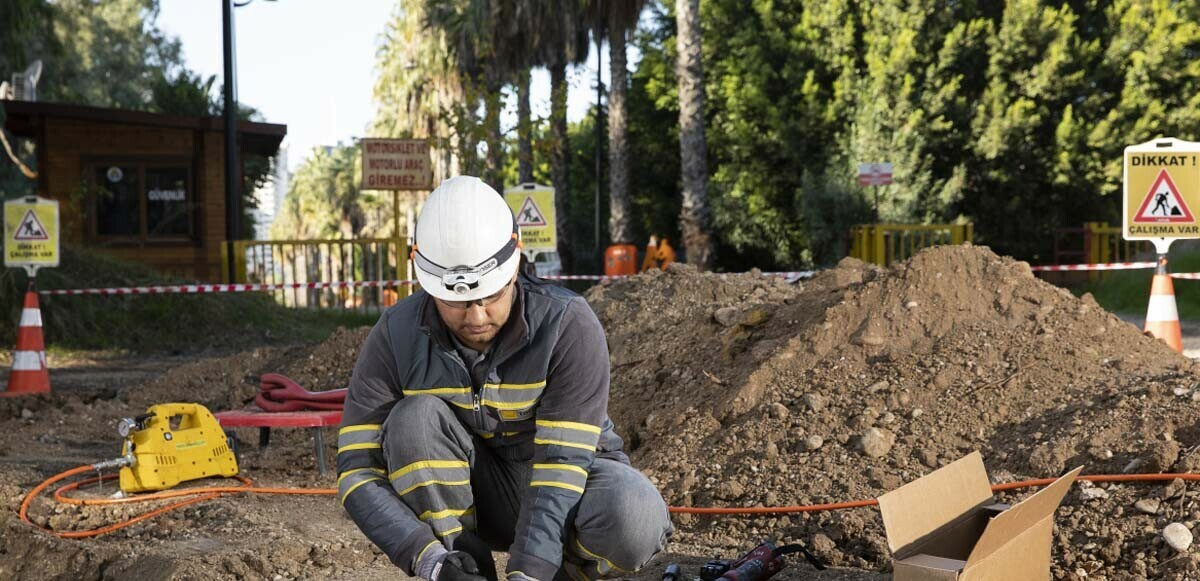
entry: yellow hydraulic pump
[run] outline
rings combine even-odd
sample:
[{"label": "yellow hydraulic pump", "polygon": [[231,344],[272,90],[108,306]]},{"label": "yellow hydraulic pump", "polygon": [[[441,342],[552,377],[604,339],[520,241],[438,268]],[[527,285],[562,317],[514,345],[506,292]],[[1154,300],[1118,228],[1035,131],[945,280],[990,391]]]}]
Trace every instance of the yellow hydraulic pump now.
[{"label": "yellow hydraulic pump", "polygon": [[119,480],[121,490],[126,493],[162,490],[173,487],[181,482],[213,476],[235,476],[238,472],[236,458],[219,423],[206,407],[194,403],[169,403],[151,406],[144,415],[122,419],[118,425],[118,431],[124,439]]}]

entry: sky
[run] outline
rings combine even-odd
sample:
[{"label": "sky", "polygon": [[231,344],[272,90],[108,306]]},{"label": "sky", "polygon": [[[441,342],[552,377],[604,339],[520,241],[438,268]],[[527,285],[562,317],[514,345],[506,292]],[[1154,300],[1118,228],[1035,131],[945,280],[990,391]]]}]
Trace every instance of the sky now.
[{"label": "sky", "polygon": [[[295,171],[314,147],[345,142],[364,136],[376,109],[372,97],[375,78],[375,57],[380,38],[397,0],[257,0],[235,10],[238,101],[259,110],[267,122],[287,124],[288,169]],[[159,29],[181,41],[186,66],[203,76],[216,75],[220,85],[223,71],[221,2],[210,0],[160,0]],[[581,119],[595,98],[594,81],[598,61],[594,49],[587,64],[569,72],[568,120]],[[549,74],[544,70],[535,70],[531,89],[533,114],[547,117],[549,110]],[[515,104],[511,98],[501,122],[506,131],[515,126]],[[602,78],[608,84],[608,62],[605,45]],[[632,70],[639,56],[631,49],[629,59]]]}]

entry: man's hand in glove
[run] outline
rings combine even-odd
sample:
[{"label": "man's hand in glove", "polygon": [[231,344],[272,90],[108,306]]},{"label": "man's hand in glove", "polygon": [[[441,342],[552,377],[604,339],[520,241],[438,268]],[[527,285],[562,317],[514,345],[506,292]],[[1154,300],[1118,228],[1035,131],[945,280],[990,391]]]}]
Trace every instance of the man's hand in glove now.
[{"label": "man's hand in glove", "polygon": [[445,551],[439,543],[434,551],[427,551],[421,558],[416,567],[418,575],[429,581],[488,581],[481,575],[475,560],[467,553],[460,551]]},{"label": "man's hand in glove", "polygon": [[447,553],[441,562],[434,569],[432,581],[486,581],[485,577],[481,576],[475,561],[469,554],[459,551],[453,551]]}]

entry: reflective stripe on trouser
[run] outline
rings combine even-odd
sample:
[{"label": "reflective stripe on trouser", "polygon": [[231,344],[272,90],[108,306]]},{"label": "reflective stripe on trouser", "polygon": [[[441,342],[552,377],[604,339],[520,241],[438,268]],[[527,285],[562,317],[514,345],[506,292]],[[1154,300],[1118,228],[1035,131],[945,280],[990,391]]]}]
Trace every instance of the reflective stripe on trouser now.
[{"label": "reflective stripe on trouser", "polygon": [[[448,532],[461,525],[467,531],[477,526],[477,534],[496,550],[504,551],[512,544],[522,499],[533,474],[532,445],[491,449],[460,423],[447,404],[432,396],[406,397],[396,404],[384,425],[383,447],[393,486],[415,514],[441,517],[433,521],[436,532],[447,532],[443,541],[449,549],[459,532]],[[631,466],[613,459],[598,457],[588,472],[585,491],[575,511],[564,542],[564,561],[556,579],[595,579],[601,577],[622,577],[640,568],[664,548],[672,529],[665,501],[650,481]],[[435,514],[439,511],[459,511],[470,508],[475,510],[461,515]],[[470,484],[460,484],[465,474]],[[464,460],[470,468],[461,467]]]}]

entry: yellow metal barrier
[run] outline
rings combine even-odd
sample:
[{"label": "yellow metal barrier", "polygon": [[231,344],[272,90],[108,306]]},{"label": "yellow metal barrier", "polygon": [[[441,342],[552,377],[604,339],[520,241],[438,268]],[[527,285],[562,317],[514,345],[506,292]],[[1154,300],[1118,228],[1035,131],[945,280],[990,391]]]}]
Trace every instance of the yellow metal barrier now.
[{"label": "yellow metal barrier", "polygon": [[887,266],[894,262],[906,260],[924,248],[937,245],[955,245],[973,242],[973,223],[961,224],[921,225],[873,224],[852,226],[851,232],[850,256],[882,266]]},{"label": "yellow metal barrier", "polygon": [[[1150,242],[1145,240],[1133,241],[1124,240],[1121,226],[1111,226],[1106,222],[1089,222],[1084,224],[1084,246],[1087,263],[1096,264],[1137,261],[1138,255],[1148,251],[1153,253],[1153,248]],[[1088,278],[1093,281],[1107,277],[1109,273],[1101,271],[1088,271]]]},{"label": "yellow metal barrier", "polygon": [[[349,281],[411,280],[408,243],[403,239],[330,239],[324,240],[233,241],[233,257],[235,269],[235,283],[283,284]],[[308,308],[334,308],[376,313],[414,292],[410,285],[396,288],[378,288],[350,287],[319,289],[298,288],[272,291],[276,300],[285,306]],[[226,270],[229,259],[227,251],[223,257]]]}]

